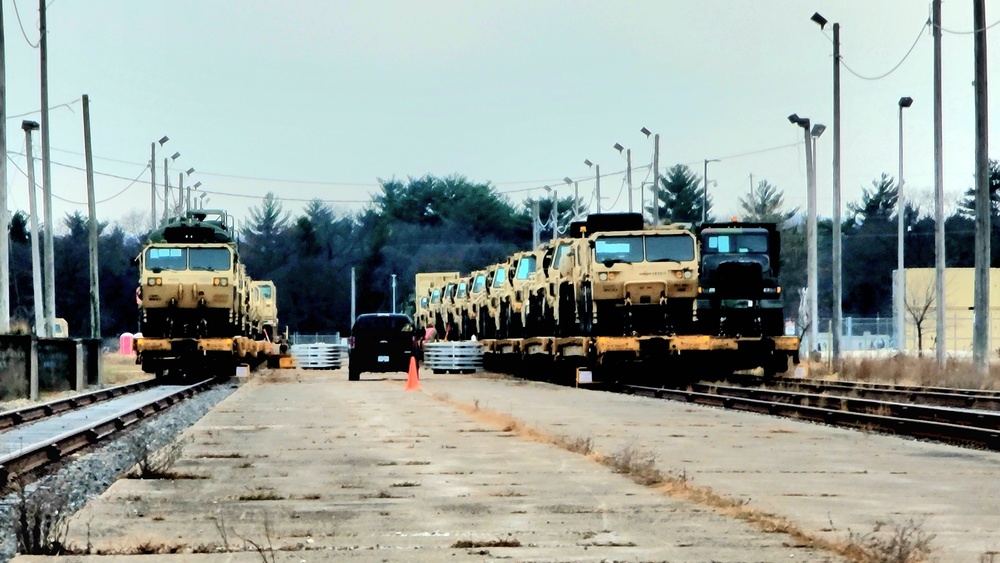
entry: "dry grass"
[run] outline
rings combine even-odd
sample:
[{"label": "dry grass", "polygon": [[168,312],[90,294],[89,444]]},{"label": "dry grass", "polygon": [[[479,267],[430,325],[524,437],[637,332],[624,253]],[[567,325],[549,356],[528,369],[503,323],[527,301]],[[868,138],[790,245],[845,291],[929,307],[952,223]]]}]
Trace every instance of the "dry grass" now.
[{"label": "dry grass", "polygon": [[459,549],[479,548],[500,547],[521,547],[522,545],[517,539],[512,538],[508,539],[502,539],[479,541],[461,540],[454,543],[451,547]]},{"label": "dry grass", "polygon": [[824,362],[811,363],[810,368],[810,376],[836,379],[923,386],[936,386],[954,388],[989,390],[1000,389],[1000,364],[992,364],[988,376],[980,376],[971,360],[949,358],[943,370],[938,368],[935,357],[931,354],[921,357],[899,354],[888,358],[843,358],[841,373],[832,372],[832,366]]},{"label": "dry grass", "polygon": [[[787,533],[798,546],[830,551],[858,563],[917,563],[930,553],[930,541],[934,537],[923,532],[919,524],[897,526],[887,533],[884,524],[878,522],[872,533],[861,535],[851,534],[842,541],[832,541],[809,533],[782,516],[750,508],[747,499],[735,498],[720,494],[710,488],[693,484],[685,470],[662,471],[656,466],[654,454],[640,450],[633,445],[627,445],[610,456],[594,450],[592,438],[573,438],[565,436],[554,436],[526,424],[510,415],[485,410],[477,405],[469,405],[453,401],[446,396],[434,397],[457,408],[479,422],[492,425],[531,441],[551,444],[581,454],[628,477],[638,484],[650,487],[665,495],[706,506],[721,514],[742,520],[767,533]],[[914,554],[912,559],[892,558],[893,553]],[[461,547],[491,547],[486,545],[464,545]]]},{"label": "dry grass", "polygon": [[102,356],[103,379],[105,384],[110,386],[123,384],[145,379],[151,376],[143,372],[140,366],[135,363],[135,356],[125,356],[115,353],[109,353]]}]

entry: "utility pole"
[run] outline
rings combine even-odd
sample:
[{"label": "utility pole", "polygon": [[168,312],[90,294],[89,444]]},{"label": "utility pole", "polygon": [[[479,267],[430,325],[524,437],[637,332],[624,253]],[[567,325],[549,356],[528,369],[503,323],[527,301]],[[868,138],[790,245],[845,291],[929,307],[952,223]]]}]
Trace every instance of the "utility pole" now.
[{"label": "utility pole", "polygon": [[[702,222],[703,225],[707,220],[707,211],[708,205],[707,190],[708,186],[707,171],[708,163],[713,162],[720,162],[720,159],[704,159],[703,191]],[[808,143],[808,130],[807,132],[807,145]]]},{"label": "utility pole", "polygon": [[351,325],[352,329],[356,320],[356,271],[355,267],[351,267],[351,294],[350,305]]},{"label": "utility pole", "polygon": [[534,250],[540,245],[540,218],[539,201],[536,199],[532,199],[532,244],[531,249]]},{"label": "utility pole", "polygon": [[631,154],[631,150],[630,148],[626,150],[627,169],[626,176],[628,196],[629,213],[633,212],[633,190],[632,177]]},{"label": "utility pole", "polygon": [[988,105],[986,21],[984,0],[974,0],[975,102],[975,135],[976,139],[975,162],[976,175],[975,264],[973,351],[975,365],[980,375],[984,376],[989,374],[990,266],[991,207],[988,153]]},{"label": "utility pole", "polygon": [[183,177],[183,172],[178,172],[178,190],[177,205],[176,207],[181,209],[183,215],[184,204],[185,198],[184,200],[185,193]]},{"label": "utility pole", "polygon": [[808,120],[806,120],[805,133],[807,164],[807,184],[808,188],[807,201],[807,269],[807,279],[809,298],[810,332],[810,351],[818,351],[818,326],[819,322],[818,307],[818,280],[817,205],[816,165]]},{"label": "utility pole", "polygon": [[939,369],[944,369],[946,360],[945,311],[946,304],[945,293],[945,253],[943,160],[942,76],[941,23],[941,0],[932,0],[933,22],[934,54],[934,167],[935,197],[935,278],[936,320],[935,324],[936,340],[936,358]]},{"label": "utility pole", "polygon": [[897,188],[897,268],[894,299],[896,312],[896,326],[895,331],[898,351],[904,352],[906,348],[905,316],[906,312],[905,301],[905,263],[904,259],[905,245],[905,211],[906,213],[903,149],[903,110],[912,105],[913,100],[909,97],[901,97],[898,103],[899,111],[899,162]]},{"label": "utility pole", "polygon": [[659,135],[658,133],[654,135],[653,173],[652,202],[652,223],[655,227],[659,225],[659,202],[658,198],[659,188],[659,170],[658,166],[659,162]]},{"label": "utility pole", "polygon": [[396,312],[396,274],[391,274],[392,304],[392,313],[395,314]]},{"label": "utility pole", "polygon": [[166,224],[168,218],[169,202],[169,190],[168,167],[168,158],[165,157],[163,162],[164,166],[163,178],[164,184],[164,194],[163,199],[164,203],[164,207],[162,223]]},{"label": "utility pole", "polygon": [[25,149],[26,154],[29,197],[29,208],[31,227],[32,280],[33,294],[34,332],[35,336],[44,336],[44,320],[43,311],[44,305],[42,293],[42,280],[38,217],[37,210],[34,169],[32,139],[31,131],[39,129],[39,123],[25,120],[21,123],[25,134]]},{"label": "utility pole", "polygon": [[51,172],[48,97],[46,0],[39,0],[39,25],[40,37],[39,41],[40,57],[41,136],[43,201],[45,226],[44,235],[44,258],[45,262],[44,275],[45,335],[50,338],[54,336],[55,304],[54,247],[53,234],[54,229],[51,178]]},{"label": "utility pole", "polygon": [[6,127],[6,102],[5,47],[4,40],[2,3],[0,3],[0,333],[6,334],[10,332],[10,321],[9,280],[10,276],[9,265],[9,241],[8,192],[6,156],[7,152]]},{"label": "utility pole", "polygon": [[91,338],[99,339],[101,335],[98,257],[98,231],[94,183],[93,164],[89,103],[89,96],[84,94],[82,98],[84,129],[84,137],[89,220],[88,228],[89,250],[90,312],[90,326]]},{"label": "utility pole", "polygon": [[599,164],[595,165],[596,171],[596,193],[595,191],[596,199],[596,209],[597,213],[601,213],[601,202],[600,179],[601,179],[600,172]]},{"label": "utility pole", "polygon": [[151,205],[151,223],[150,227],[151,231],[156,229],[157,224],[156,215],[156,179],[155,156],[155,149],[156,143],[154,140],[151,144],[150,173]]},{"label": "utility pole", "polygon": [[[841,373],[841,334],[843,329],[842,284],[842,261],[841,216],[842,199],[841,190],[841,137],[840,90],[840,23],[833,23],[834,44],[833,49],[833,136],[833,214],[832,251],[833,271],[832,275],[833,305],[833,314],[831,352],[834,369],[837,373]],[[818,323],[818,317],[814,320]]]},{"label": "utility pole", "polygon": [[552,233],[551,240],[554,241],[558,236],[558,198],[556,189],[552,189],[552,209],[550,215],[550,223],[552,227]]}]

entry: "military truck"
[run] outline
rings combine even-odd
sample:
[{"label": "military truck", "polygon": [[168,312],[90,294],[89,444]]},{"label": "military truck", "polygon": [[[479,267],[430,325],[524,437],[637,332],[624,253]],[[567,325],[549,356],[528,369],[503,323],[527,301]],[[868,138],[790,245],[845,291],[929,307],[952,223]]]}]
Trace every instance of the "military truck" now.
[{"label": "military truck", "polygon": [[699,227],[698,232],[701,248],[701,268],[697,314],[700,327],[704,333],[722,336],[781,336],[784,329],[781,287],[778,278],[780,262],[780,234],[775,223],[708,223]]},{"label": "military truck", "polygon": [[276,290],[273,281],[251,281],[249,293],[250,305],[249,310],[250,334],[254,339],[263,338],[273,342],[276,336],[275,332],[278,326]]},{"label": "military truck", "polygon": [[[414,320],[417,326],[422,329],[435,321],[432,311],[434,305],[440,302],[440,289],[448,282],[456,279],[460,276],[460,272],[436,272],[432,273],[417,273],[415,279],[415,309]],[[434,296],[435,291],[437,295],[435,301]]]},{"label": "military truck", "polygon": [[489,310],[489,295],[487,283],[488,273],[486,269],[474,271],[470,274],[468,296],[465,302],[461,324],[463,339],[471,339],[472,335],[476,335],[477,340],[485,337],[483,322],[486,318]]},{"label": "military truck", "polygon": [[683,227],[668,225],[645,230],[607,232],[590,235],[592,254],[588,254],[591,297],[594,305],[593,321],[600,333],[610,335],[692,333],[693,329],[695,300],[697,296],[699,258],[695,234]]}]

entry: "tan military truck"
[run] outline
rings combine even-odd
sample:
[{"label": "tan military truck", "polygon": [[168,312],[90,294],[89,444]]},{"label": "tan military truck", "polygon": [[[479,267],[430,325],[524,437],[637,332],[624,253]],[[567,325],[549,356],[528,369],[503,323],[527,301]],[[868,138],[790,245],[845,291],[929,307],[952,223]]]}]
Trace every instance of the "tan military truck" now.
[{"label": "tan military truck", "polygon": [[587,275],[575,260],[575,256],[585,254],[589,251],[588,239],[582,238],[560,238],[550,243],[546,249],[536,276],[527,291],[530,297],[527,306],[529,310],[529,324],[536,324],[540,335],[570,336],[581,335],[577,317],[577,306],[576,289]]},{"label": "tan military truck", "polygon": [[250,307],[249,305],[250,336],[254,339],[264,338],[274,343],[278,324],[276,290],[273,281],[251,281],[249,285]]},{"label": "tan military truck", "polygon": [[429,324],[433,324],[436,320],[432,311],[440,303],[441,289],[447,282],[458,279],[460,272],[435,272],[433,273],[417,273],[415,279],[415,291],[414,295],[415,305],[414,321],[420,329],[426,328]]},{"label": "tan military truck", "polygon": [[590,235],[588,239],[589,252],[580,252],[577,259],[585,280],[580,283],[577,298],[583,305],[582,317],[590,315],[590,328],[598,334],[616,335],[689,333],[694,330],[694,307],[697,296],[699,252],[695,235],[683,226],[668,225],[646,230],[601,232]]},{"label": "tan military truck", "polygon": [[478,270],[472,272],[469,277],[469,284],[468,295],[464,307],[461,323],[462,332],[464,339],[470,339],[474,334],[478,340],[485,338],[484,323],[489,308],[488,303],[489,296],[486,282],[487,278],[487,270]]},{"label": "tan military truck", "polygon": [[487,266],[486,289],[487,293],[486,310],[479,313],[482,318],[480,322],[483,338],[506,338],[506,335],[501,336],[500,321],[502,314],[502,301],[499,296],[504,294],[504,289],[509,283],[507,272],[510,265],[506,261]]}]

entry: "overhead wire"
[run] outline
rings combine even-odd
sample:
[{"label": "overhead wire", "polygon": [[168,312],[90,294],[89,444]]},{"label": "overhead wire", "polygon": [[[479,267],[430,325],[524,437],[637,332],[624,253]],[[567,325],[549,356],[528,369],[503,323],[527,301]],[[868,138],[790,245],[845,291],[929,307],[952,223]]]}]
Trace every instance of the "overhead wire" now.
[{"label": "overhead wire", "polygon": [[[50,111],[61,107],[65,107],[72,112],[73,110],[72,105],[81,102],[81,98],[77,98],[77,99],[67,102],[48,107]],[[24,117],[31,115],[36,114],[41,112],[40,108],[39,110],[34,110],[20,114],[7,116],[7,119],[14,119]]]},{"label": "overhead wire", "polygon": [[965,31],[950,30],[932,22],[931,21],[931,25],[938,28],[943,32],[951,34],[960,35],[967,35],[972,34],[983,31],[987,31],[992,28],[1000,24],[1000,20],[995,22],[984,27],[980,29],[976,29]]},{"label": "overhead wire", "polygon": [[[923,36],[924,29],[932,24],[929,18],[921,27],[914,41],[907,52],[899,62],[889,70],[881,75],[873,76],[862,75],[851,68],[845,61],[842,54],[840,60],[841,65],[850,73],[860,79],[870,81],[875,81],[887,77],[901,67],[913,51]],[[824,31],[823,33],[832,43],[834,39]]]},{"label": "overhead wire", "polygon": [[24,38],[30,47],[35,49],[39,48],[39,42],[32,43],[28,37],[24,28],[18,8],[16,0],[12,0],[14,7],[15,12],[19,27]]}]

